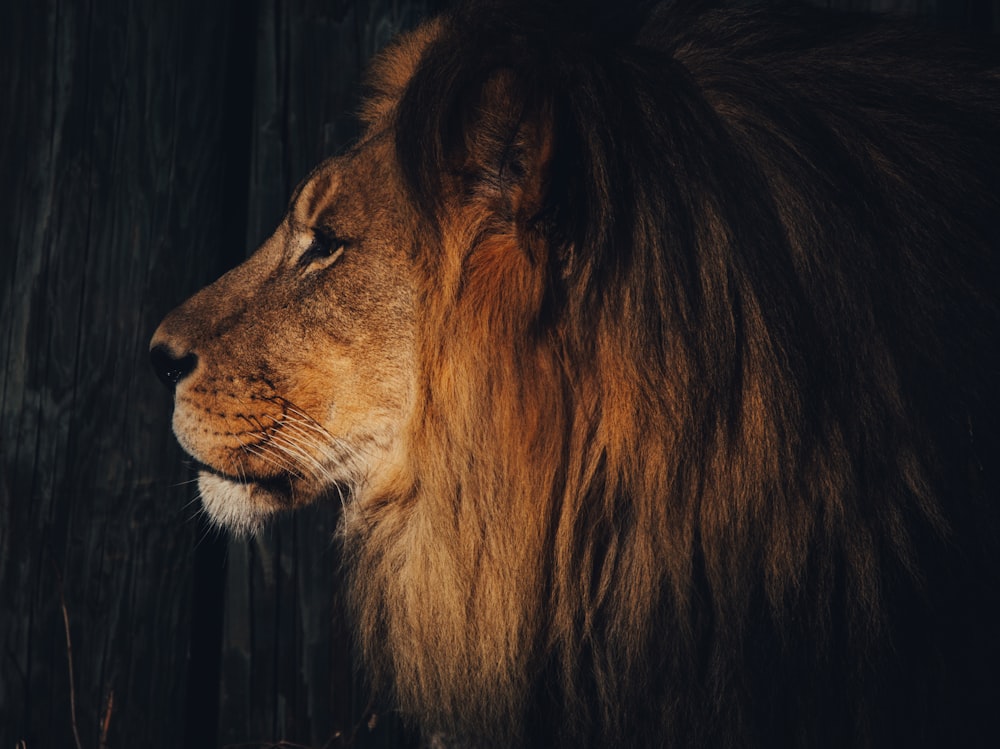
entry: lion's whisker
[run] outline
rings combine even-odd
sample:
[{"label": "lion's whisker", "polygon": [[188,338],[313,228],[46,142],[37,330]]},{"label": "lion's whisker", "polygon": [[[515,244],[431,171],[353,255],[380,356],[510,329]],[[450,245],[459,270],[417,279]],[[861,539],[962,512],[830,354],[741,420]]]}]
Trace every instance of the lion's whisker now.
[{"label": "lion's whisker", "polygon": [[364,448],[350,447],[341,439],[332,434],[315,419],[293,404],[286,401],[285,403],[289,413],[299,418],[291,418],[286,415],[285,422],[298,425],[301,428],[307,428],[319,434],[324,440],[338,445],[342,449],[356,452]]},{"label": "lion's whisker", "polygon": [[299,468],[294,462],[291,462],[279,455],[275,455],[273,451],[264,449],[260,444],[254,443],[242,445],[242,449],[249,454],[251,454],[276,468],[281,472],[290,474],[297,478],[302,478]]},{"label": "lion's whisker", "polygon": [[287,428],[285,438],[291,440],[304,449],[311,447],[321,454],[327,457],[330,462],[342,462],[345,456],[354,459],[355,457],[346,450],[343,442],[336,439],[324,431],[321,435],[324,439],[320,441],[316,440],[313,434],[305,432],[299,424],[292,422],[282,422]]},{"label": "lion's whisker", "polygon": [[296,446],[285,437],[280,437],[275,436],[269,444],[270,447],[295,464],[304,471],[308,472],[314,480],[321,481],[325,476],[325,468],[303,449]]}]

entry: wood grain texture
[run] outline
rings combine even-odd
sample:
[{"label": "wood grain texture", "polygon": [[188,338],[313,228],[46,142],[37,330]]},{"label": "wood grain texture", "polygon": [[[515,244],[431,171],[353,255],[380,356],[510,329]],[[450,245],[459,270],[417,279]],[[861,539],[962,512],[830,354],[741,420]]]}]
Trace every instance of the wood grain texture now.
[{"label": "wood grain texture", "polygon": [[83,747],[98,747],[108,694],[115,694],[107,741],[116,746],[179,746],[190,609],[191,561],[197,530],[185,505],[193,497],[182,455],[170,436],[170,400],[149,374],[146,352],[150,333],[167,308],[208,280],[215,268],[209,261],[220,239],[216,220],[221,196],[221,113],[217,108],[226,44],[222,12],[197,2],[144,3],[114,2],[20,2],[4,12],[4,123],[0,138],[4,193],[0,261],[0,441],[3,449],[0,517],[0,746],[74,746],[63,605],[71,628],[77,730]]}]

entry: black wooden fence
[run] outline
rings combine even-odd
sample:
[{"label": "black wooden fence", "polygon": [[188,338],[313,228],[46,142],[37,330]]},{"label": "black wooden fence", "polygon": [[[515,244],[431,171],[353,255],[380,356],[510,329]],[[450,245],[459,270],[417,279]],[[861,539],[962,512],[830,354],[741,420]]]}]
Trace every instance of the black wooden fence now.
[{"label": "black wooden fence", "polygon": [[[145,358],[148,338],[163,313],[256,247],[278,222],[292,188],[315,163],[351,140],[359,74],[368,58],[397,32],[439,8],[435,0],[7,0],[0,5],[0,713],[0,749],[264,746],[401,746],[411,741],[358,684],[339,603],[333,508],[318,508],[284,519],[254,541],[230,541],[206,531],[197,515],[190,471],[170,432],[170,399],[151,375]],[[837,7],[917,10],[951,27],[984,30],[1000,17],[998,0],[816,0]]]}]

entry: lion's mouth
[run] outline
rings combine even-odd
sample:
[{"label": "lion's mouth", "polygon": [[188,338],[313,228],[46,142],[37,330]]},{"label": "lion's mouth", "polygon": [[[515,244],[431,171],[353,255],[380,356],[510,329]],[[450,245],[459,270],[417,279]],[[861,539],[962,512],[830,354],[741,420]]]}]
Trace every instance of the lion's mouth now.
[{"label": "lion's mouth", "polygon": [[240,485],[263,492],[278,498],[283,498],[287,500],[287,504],[291,505],[294,494],[294,483],[297,479],[290,473],[285,472],[268,476],[263,476],[247,473],[235,475],[217,469],[207,464],[199,462],[197,466],[200,475],[207,474],[230,484]]},{"label": "lion's mouth", "polygon": [[294,474],[284,473],[271,476],[260,476],[251,474],[231,475],[204,464],[199,464],[198,486],[203,509],[214,524],[238,536],[252,535],[262,529],[269,519],[275,515],[302,505],[309,504],[327,496],[340,498],[338,505],[345,506],[350,500],[352,493],[349,487],[340,483],[329,486],[319,486]]},{"label": "lion's mouth", "polygon": [[199,471],[198,484],[200,497],[204,510],[212,522],[238,536],[249,536],[259,531],[273,515],[293,507],[297,493],[294,484],[294,478],[290,474],[264,477],[251,475],[232,476],[203,465]]}]

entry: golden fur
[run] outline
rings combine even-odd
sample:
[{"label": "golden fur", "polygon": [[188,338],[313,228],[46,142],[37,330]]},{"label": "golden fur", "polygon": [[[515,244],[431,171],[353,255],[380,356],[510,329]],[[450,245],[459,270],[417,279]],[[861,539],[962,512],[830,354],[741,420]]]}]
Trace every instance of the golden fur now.
[{"label": "golden fur", "polygon": [[400,40],[376,62],[359,145],[318,168],[301,186],[281,227],[254,257],[169,315],[153,339],[160,374],[177,384],[174,431],[203,468],[201,486],[208,514],[237,531],[255,530],[271,512],[338,491],[347,497],[342,533],[359,645],[372,677],[424,731],[461,745],[763,747],[987,745],[998,661],[988,616],[996,601],[997,324],[995,227],[1000,94],[984,63],[923,41],[917,58],[907,37],[810,16],[655,10],[644,19],[613,18],[607,40],[541,15],[528,4],[517,14],[454,14]]}]

